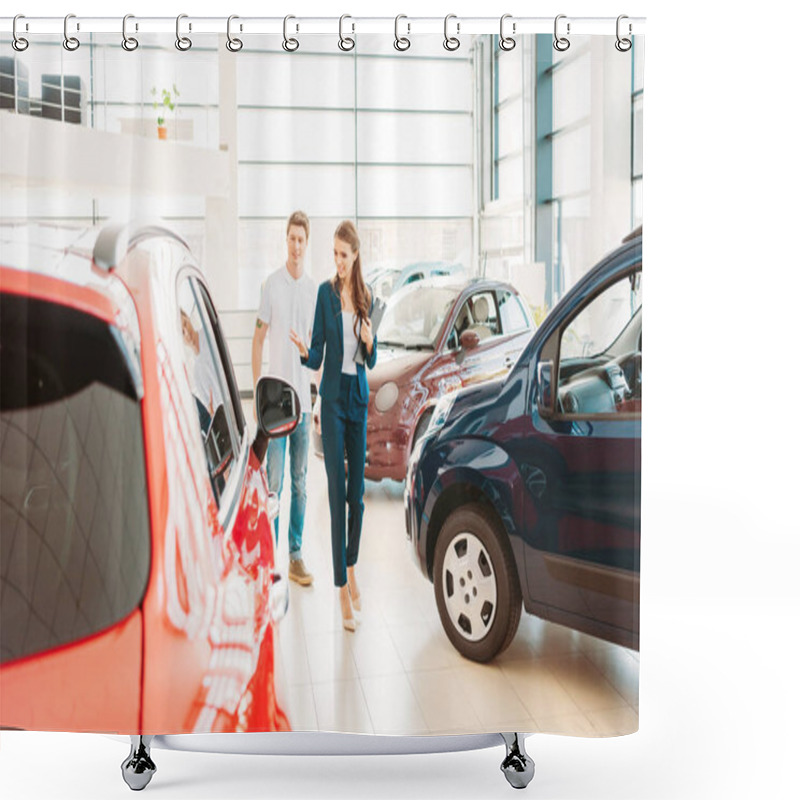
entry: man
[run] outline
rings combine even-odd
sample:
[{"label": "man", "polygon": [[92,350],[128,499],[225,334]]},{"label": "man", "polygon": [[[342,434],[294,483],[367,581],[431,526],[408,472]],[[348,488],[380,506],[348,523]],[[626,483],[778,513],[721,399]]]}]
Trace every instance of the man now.
[{"label": "man", "polygon": [[[304,259],[308,243],[310,224],[305,212],[295,211],[287,222],[287,259],[285,265],[269,275],[262,287],[262,294],[252,344],[252,365],[254,390],[260,376],[264,342],[269,332],[269,373],[291,383],[299,393],[302,414],[300,422],[290,437],[270,440],[267,455],[267,473],[270,490],[280,495],[282,491],[287,445],[290,453],[291,496],[289,530],[290,578],[303,586],[312,584],[313,576],[306,568],[301,553],[306,500],[306,480],[311,410],[310,372],[302,366],[290,338],[290,330],[303,331],[310,341],[316,304],[317,286],[304,271]],[[277,517],[274,523],[277,543],[279,521]]]}]

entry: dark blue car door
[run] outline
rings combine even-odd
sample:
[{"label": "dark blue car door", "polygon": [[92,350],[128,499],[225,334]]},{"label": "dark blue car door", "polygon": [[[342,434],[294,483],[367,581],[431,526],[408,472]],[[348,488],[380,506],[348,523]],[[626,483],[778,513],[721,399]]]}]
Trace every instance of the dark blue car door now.
[{"label": "dark blue car door", "polygon": [[527,494],[525,508],[526,575],[530,601],[624,630],[638,631],[639,544],[640,540],[640,420],[551,423],[540,418],[534,421],[540,445],[526,449],[519,456]]},{"label": "dark blue car door", "polygon": [[[641,443],[641,327],[640,300],[631,303],[626,295],[628,284],[626,277],[603,296],[587,299],[583,316],[578,308],[550,338],[552,390],[549,409],[538,388],[532,395],[529,407],[531,434],[514,448],[525,488],[524,517],[525,563],[528,610],[559,618],[579,628],[627,643],[638,631]],[[620,332],[599,354],[594,345],[603,336],[597,333],[577,335],[591,315],[608,329],[612,304]],[[536,385],[538,363],[531,363],[531,380]],[[541,359],[548,357],[548,344],[544,344]],[[600,304],[601,308],[587,308],[592,301]]]}]

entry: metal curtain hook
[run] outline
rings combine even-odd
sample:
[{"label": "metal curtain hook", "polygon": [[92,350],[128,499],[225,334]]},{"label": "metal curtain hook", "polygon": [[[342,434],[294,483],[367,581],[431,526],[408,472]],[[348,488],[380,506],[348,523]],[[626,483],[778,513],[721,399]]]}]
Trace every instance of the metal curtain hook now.
[{"label": "metal curtain hook", "polygon": [[[288,37],[288,26],[289,20],[297,19],[293,15],[288,15],[284,18],[283,29],[283,41],[282,45],[284,50],[288,52],[295,52],[299,47],[299,41],[295,38]],[[296,31],[298,29],[296,25]]]},{"label": "metal curtain hook", "polygon": [[[355,45],[355,40],[351,37],[344,37],[343,32],[343,24],[345,19],[352,19],[351,15],[345,14],[339,18],[339,40],[338,45],[340,50],[347,52],[353,49]],[[355,26],[353,23],[352,27],[352,31],[355,32]]]},{"label": "metal curtain hook", "polygon": [[237,52],[241,50],[243,46],[242,40],[237,37],[232,37],[231,32],[231,25],[232,21],[240,18],[236,15],[232,15],[228,17],[227,24],[227,37],[226,48],[231,52]]},{"label": "metal curtain hook", "polygon": [[68,30],[68,24],[70,19],[76,19],[76,14],[67,14],[64,19],[64,36],[63,47],[70,52],[77,50],[80,45],[80,41],[75,37],[70,36]]},{"label": "metal curtain hook", "polygon": [[129,19],[133,19],[135,15],[127,14],[123,17],[122,28],[122,40],[121,45],[126,51],[130,52],[135,50],[138,48],[139,44],[138,40],[134,37],[128,36],[127,31],[127,23]]},{"label": "metal curtain hook", "polygon": [[[560,14],[555,17],[554,26],[554,39],[553,46],[558,52],[563,52],[570,48],[570,40],[564,36],[559,36],[558,30],[559,20],[566,19],[566,15]],[[566,22],[566,34],[569,35],[570,31],[570,23]]]},{"label": "metal curtain hook", "polygon": [[[192,46],[192,42],[190,38],[181,35],[180,28],[181,20],[188,18],[188,14],[179,14],[176,19],[176,40],[175,45],[178,50],[183,51],[189,50]],[[189,28],[191,31],[191,24]]]},{"label": "metal curtain hook", "polygon": [[[394,45],[395,49],[402,52],[408,50],[411,45],[410,39],[406,37],[400,37],[399,32],[399,23],[401,19],[407,19],[407,15],[398,15],[395,19],[395,23],[394,27],[395,37]],[[408,33],[410,33],[410,24],[407,24]]]},{"label": "metal curtain hook", "polygon": [[[499,47],[505,51],[510,51],[514,49],[516,45],[516,42],[514,38],[510,36],[505,36],[504,31],[505,21],[512,18],[512,14],[504,14],[500,20],[500,34]],[[515,23],[512,23],[512,32],[515,32]]]},{"label": "metal curtain hook", "polygon": [[12,31],[13,37],[12,46],[17,52],[21,52],[27,49],[29,45],[29,41],[26,38],[18,36],[17,29],[18,20],[25,19],[24,15],[18,14],[13,19]]},{"label": "metal curtain hook", "polygon": [[[444,20],[444,40],[443,45],[445,49],[451,52],[457,50],[460,46],[460,41],[457,37],[448,35],[448,24],[451,19],[456,19],[456,14],[448,14]],[[460,23],[456,23],[456,33],[460,32]]]},{"label": "metal curtain hook", "polygon": [[632,40],[629,38],[632,33],[632,26],[630,22],[628,22],[628,37],[621,37],[621,20],[628,19],[627,15],[621,15],[617,18],[616,25],[616,38],[615,47],[620,52],[626,52],[630,50],[632,46]]}]

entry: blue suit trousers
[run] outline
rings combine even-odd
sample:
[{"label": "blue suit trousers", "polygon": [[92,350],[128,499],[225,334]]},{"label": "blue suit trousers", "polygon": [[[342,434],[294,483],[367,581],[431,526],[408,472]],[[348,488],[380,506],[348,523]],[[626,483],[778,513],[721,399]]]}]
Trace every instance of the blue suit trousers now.
[{"label": "blue suit trousers", "polygon": [[334,582],[337,587],[345,586],[347,582],[346,567],[353,566],[357,563],[362,526],[363,512],[364,474],[366,449],[367,406],[358,400],[357,376],[342,374],[338,396],[333,400],[323,397],[321,405],[321,429],[329,499]]}]

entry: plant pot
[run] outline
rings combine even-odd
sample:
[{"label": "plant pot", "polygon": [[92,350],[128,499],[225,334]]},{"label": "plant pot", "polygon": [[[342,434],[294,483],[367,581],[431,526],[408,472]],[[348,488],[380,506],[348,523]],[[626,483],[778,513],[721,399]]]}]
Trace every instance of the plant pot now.
[{"label": "plant pot", "polygon": [[168,127],[159,125],[157,129],[158,131],[158,138],[164,140],[168,139],[167,138],[167,128]]}]

